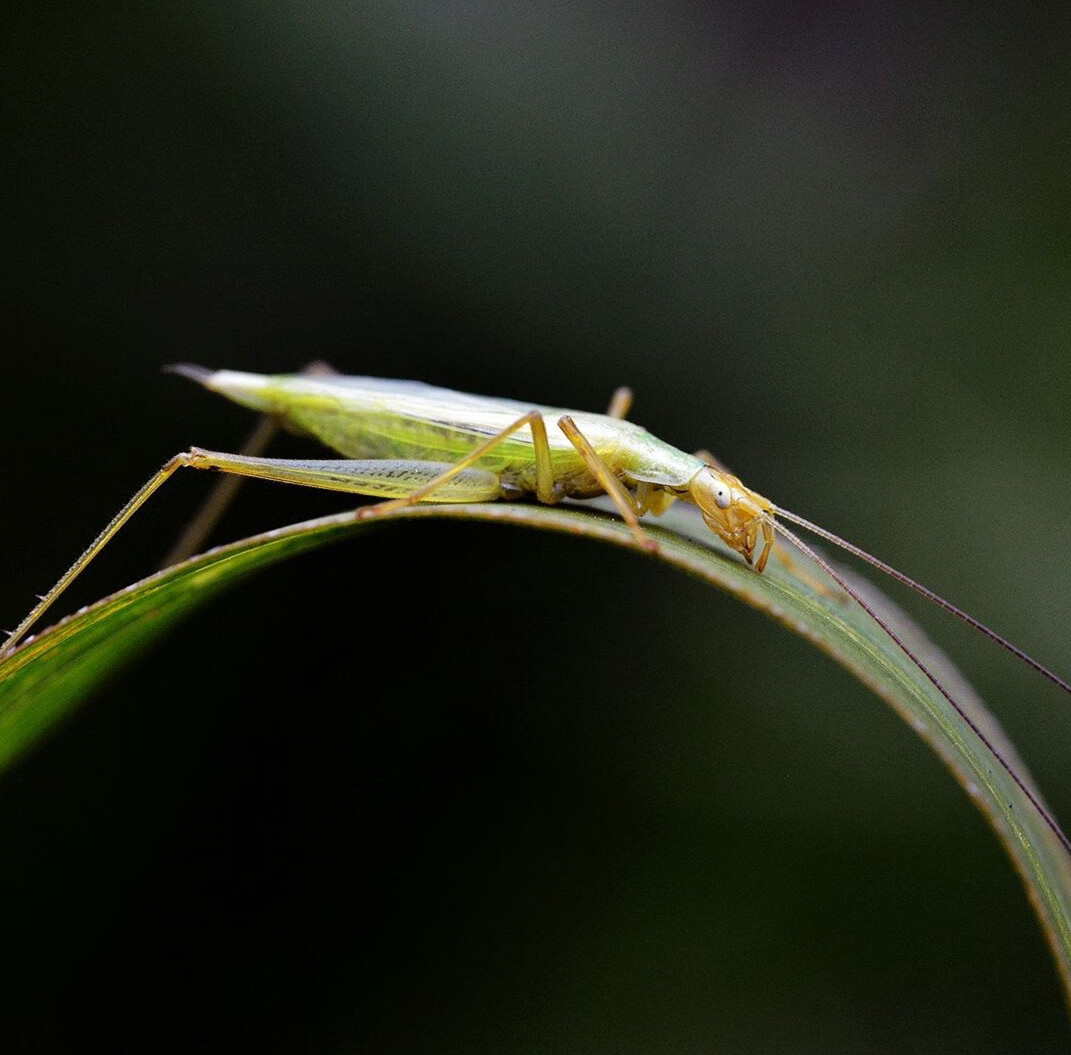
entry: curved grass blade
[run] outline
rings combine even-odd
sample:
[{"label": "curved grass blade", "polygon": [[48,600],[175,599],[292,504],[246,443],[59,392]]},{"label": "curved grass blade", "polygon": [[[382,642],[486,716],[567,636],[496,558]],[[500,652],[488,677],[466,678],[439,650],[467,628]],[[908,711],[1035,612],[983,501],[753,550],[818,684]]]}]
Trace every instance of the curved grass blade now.
[{"label": "curved grass blade", "polygon": [[[937,753],[993,826],[1020,874],[1052,950],[1067,995],[1071,996],[1071,861],[1037,810],[970,726],[972,721],[1041,801],[1020,759],[985,706],[950,662],[891,602],[865,581],[850,575],[851,584],[941,681],[971,720],[967,723],[895,644],[866,614],[833,586],[822,586],[823,573],[809,566],[800,574],[773,561],[762,576],[739,562],[707,531],[694,511],[677,505],[646,531],[660,543],[659,559],[724,589],[768,614],[825,651],[881,696]],[[373,520],[356,521],[349,513],[331,516],[266,533],[215,549],[135,584],[79,612],[24,643],[0,663],[0,774],[98,683],[194,607],[244,574],[390,519],[442,518],[508,522],[597,539],[630,549],[639,549],[626,524],[584,509],[511,504],[427,505],[397,509]]]}]

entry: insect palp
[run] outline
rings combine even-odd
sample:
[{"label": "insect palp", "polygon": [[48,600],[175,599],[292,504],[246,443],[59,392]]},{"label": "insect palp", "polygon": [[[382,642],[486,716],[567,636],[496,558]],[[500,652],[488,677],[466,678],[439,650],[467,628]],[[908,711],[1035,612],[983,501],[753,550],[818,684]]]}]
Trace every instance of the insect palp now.
[{"label": "insect palp", "polygon": [[773,504],[748,488],[735,476],[715,466],[705,464],[690,480],[684,497],[698,507],[706,524],[731,548],[741,555],[749,565],[754,564],[754,553],[761,527],[765,547],[755,567],[760,572],[765,566],[771,536],[763,523],[774,510]]}]

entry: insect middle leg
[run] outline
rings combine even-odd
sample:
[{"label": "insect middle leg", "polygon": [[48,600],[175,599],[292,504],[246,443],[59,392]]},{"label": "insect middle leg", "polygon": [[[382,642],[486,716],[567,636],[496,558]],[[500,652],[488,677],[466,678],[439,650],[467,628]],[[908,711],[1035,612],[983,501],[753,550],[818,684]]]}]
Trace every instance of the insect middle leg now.
[{"label": "insect middle leg", "polygon": [[622,485],[613,472],[576,425],[575,421],[568,415],[563,415],[558,422],[560,428],[584,460],[588,468],[597,479],[616,506],[630,528],[639,545],[650,552],[657,552],[658,544],[646,535],[639,523],[639,516],[644,510],[633,495]]},{"label": "insect middle leg", "polygon": [[[510,435],[526,425],[531,428],[536,469],[536,496],[542,502],[548,504],[556,501],[549,444],[542,414],[533,409],[468,454],[434,480],[403,498],[359,509],[356,514],[360,518],[374,516],[385,510],[430,499],[438,489],[448,483],[459,473],[471,467]],[[569,416],[563,416],[558,423],[562,431],[581,455],[588,467],[618,508],[639,544],[649,551],[657,551],[657,544],[643,532],[638,519],[639,510],[635,499],[620,483]]]}]

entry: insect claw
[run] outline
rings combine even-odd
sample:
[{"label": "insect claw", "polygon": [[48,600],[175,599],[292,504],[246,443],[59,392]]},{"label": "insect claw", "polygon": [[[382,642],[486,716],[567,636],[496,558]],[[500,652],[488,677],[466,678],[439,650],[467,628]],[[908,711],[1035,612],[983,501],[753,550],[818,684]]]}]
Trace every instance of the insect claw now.
[{"label": "insect claw", "polygon": [[390,504],[392,500],[388,500],[382,502],[374,503],[358,507],[355,511],[355,519],[362,520],[375,516],[382,508]]}]

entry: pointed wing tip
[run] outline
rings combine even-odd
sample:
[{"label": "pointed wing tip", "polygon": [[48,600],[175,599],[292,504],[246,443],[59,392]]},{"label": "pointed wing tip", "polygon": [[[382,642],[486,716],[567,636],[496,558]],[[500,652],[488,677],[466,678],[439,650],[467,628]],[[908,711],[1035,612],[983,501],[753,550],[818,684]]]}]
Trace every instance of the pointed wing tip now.
[{"label": "pointed wing tip", "polygon": [[177,363],[175,364],[167,364],[161,368],[165,372],[186,377],[203,385],[207,385],[212,375],[217,372],[197,365],[186,363]]}]

